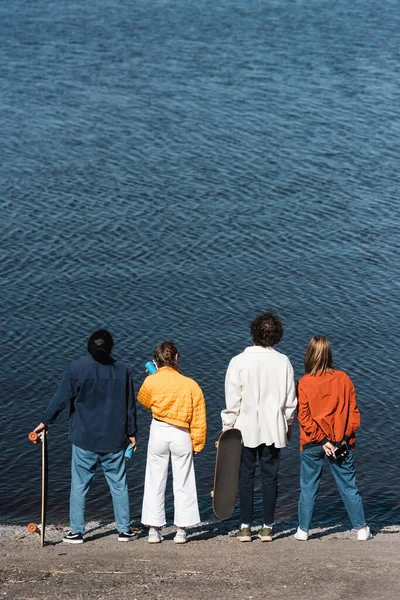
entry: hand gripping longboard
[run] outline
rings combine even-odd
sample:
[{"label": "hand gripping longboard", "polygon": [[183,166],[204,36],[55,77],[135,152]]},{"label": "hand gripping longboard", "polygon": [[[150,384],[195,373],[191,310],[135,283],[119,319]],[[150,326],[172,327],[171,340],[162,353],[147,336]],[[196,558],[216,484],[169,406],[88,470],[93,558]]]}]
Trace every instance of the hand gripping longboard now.
[{"label": "hand gripping longboard", "polygon": [[232,515],[235,505],[239,479],[241,456],[242,437],[241,432],[237,429],[228,429],[220,435],[217,444],[217,448],[214,481],[214,487],[211,493],[214,514],[220,519],[228,519]]},{"label": "hand gripping longboard", "polygon": [[42,548],[45,543],[46,514],[47,508],[48,477],[48,466],[47,468],[48,458],[46,432],[44,429],[41,433],[31,432],[28,436],[29,440],[36,444],[41,444],[42,448],[42,483],[41,488],[42,492],[41,513],[41,526],[31,522],[27,527],[29,532],[34,533],[40,533],[40,544]]}]

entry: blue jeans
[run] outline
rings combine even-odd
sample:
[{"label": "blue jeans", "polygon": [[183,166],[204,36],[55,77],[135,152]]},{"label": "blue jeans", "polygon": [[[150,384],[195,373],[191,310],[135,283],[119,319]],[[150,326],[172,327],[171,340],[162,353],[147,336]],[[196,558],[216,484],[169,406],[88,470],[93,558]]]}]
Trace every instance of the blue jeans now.
[{"label": "blue jeans", "polygon": [[70,526],[73,533],[85,534],[85,517],[86,499],[88,491],[96,470],[97,463],[100,462],[110,489],[112,497],[116,524],[119,532],[128,532],[130,527],[130,512],[124,453],[124,449],[117,453],[97,453],[85,450],[73,445],[72,450],[72,471],[70,501]]},{"label": "blue jeans", "polygon": [[[301,459],[300,480],[300,497],[298,507],[299,525],[301,529],[308,532],[310,528],[314,507],[318,492],[325,458],[326,454],[322,446],[314,446],[303,450],[300,454]],[[356,483],[353,452],[349,450],[348,454],[343,457],[336,460],[329,458],[330,467],[343,501],[352,525],[356,529],[360,529],[366,525],[362,502]]]}]

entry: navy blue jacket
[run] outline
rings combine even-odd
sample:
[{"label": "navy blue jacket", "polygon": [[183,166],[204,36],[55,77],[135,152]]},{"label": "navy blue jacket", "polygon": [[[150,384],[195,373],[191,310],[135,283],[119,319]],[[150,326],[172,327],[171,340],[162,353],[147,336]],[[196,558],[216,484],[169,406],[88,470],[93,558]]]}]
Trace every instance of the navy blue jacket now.
[{"label": "navy blue jacket", "polygon": [[90,354],[72,362],[68,367],[61,382],[42,419],[43,424],[53,423],[62,410],[69,404],[70,410],[70,439],[73,444],[83,449],[99,453],[118,452],[124,448],[127,436],[135,436],[137,431],[136,418],[136,409],[133,383],[130,371],[122,362],[112,359],[110,363],[105,365],[94,360]]}]

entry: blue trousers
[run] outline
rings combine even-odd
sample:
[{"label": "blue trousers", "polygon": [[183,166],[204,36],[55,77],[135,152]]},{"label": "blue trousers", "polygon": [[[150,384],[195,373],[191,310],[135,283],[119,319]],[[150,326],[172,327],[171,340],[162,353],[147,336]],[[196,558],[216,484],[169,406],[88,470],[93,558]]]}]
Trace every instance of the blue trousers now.
[{"label": "blue trousers", "polygon": [[70,501],[70,526],[73,533],[85,534],[85,519],[86,499],[90,485],[95,473],[98,461],[100,462],[112,496],[116,525],[119,532],[128,532],[130,527],[130,512],[124,453],[124,449],[117,453],[97,453],[85,450],[73,445],[72,450],[72,471]]},{"label": "blue trousers", "polygon": [[[303,450],[300,454],[301,459],[300,478],[300,497],[298,507],[299,525],[302,530],[308,531],[310,527],[315,503],[319,489],[322,472],[326,455],[324,449],[320,446],[314,446]],[[357,487],[356,481],[353,452],[349,450],[348,454],[342,458],[336,460],[328,459],[332,473],[340,493],[352,525],[356,530],[366,526],[362,501]]]}]

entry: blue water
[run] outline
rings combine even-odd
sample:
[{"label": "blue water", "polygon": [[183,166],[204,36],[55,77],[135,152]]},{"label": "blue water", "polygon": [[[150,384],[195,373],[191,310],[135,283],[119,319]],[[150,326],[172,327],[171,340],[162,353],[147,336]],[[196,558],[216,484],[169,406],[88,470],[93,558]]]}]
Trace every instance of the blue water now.
[{"label": "blue water", "polygon": [[[385,524],[399,522],[400,500],[398,433],[399,397],[398,341],[400,261],[399,256],[400,14],[398,1],[354,0],[218,0],[91,0],[14,0],[0,5],[0,93],[1,143],[0,192],[2,222],[0,319],[2,332],[0,521],[25,522],[39,518],[40,451],[29,443],[26,435],[38,422],[68,362],[85,352],[87,335],[100,326],[109,328],[116,340],[115,355],[133,367],[137,389],[144,378],[144,366],[157,342],[172,336],[180,348],[182,370],[202,385],[208,405],[208,443],[195,461],[202,518],[210,517],[215,438],[219,435],[225,370],[231,357],[249,344],[249,322],[259,311],[274,308],[284,320],[285,336],[279,348],[289,355],[300,378],[305,347],[312,334],[324,333],[332,340],[336,364],[348,372],[356,384],[362,419],[357,455],[358,479],[368,519]],[[65,413],[50,430],[50,522],[63,522],[68,516],[70,452]],[[277,518],[295,522],[298,496],[298,429],[291,444],[283,453]],[[149,416],[140,409],[139,450],[129,466],[132,512],[136,520],[140,515]],[[314,522],[333,523],[346,518],[330,474],[325,474]],[[90,492],[87,518],[110,519],[113,511],[102,476],[97,477]],[[168,517],[172,518],[170,488]],[[259,516],[260,489],[256,493]]]}]

